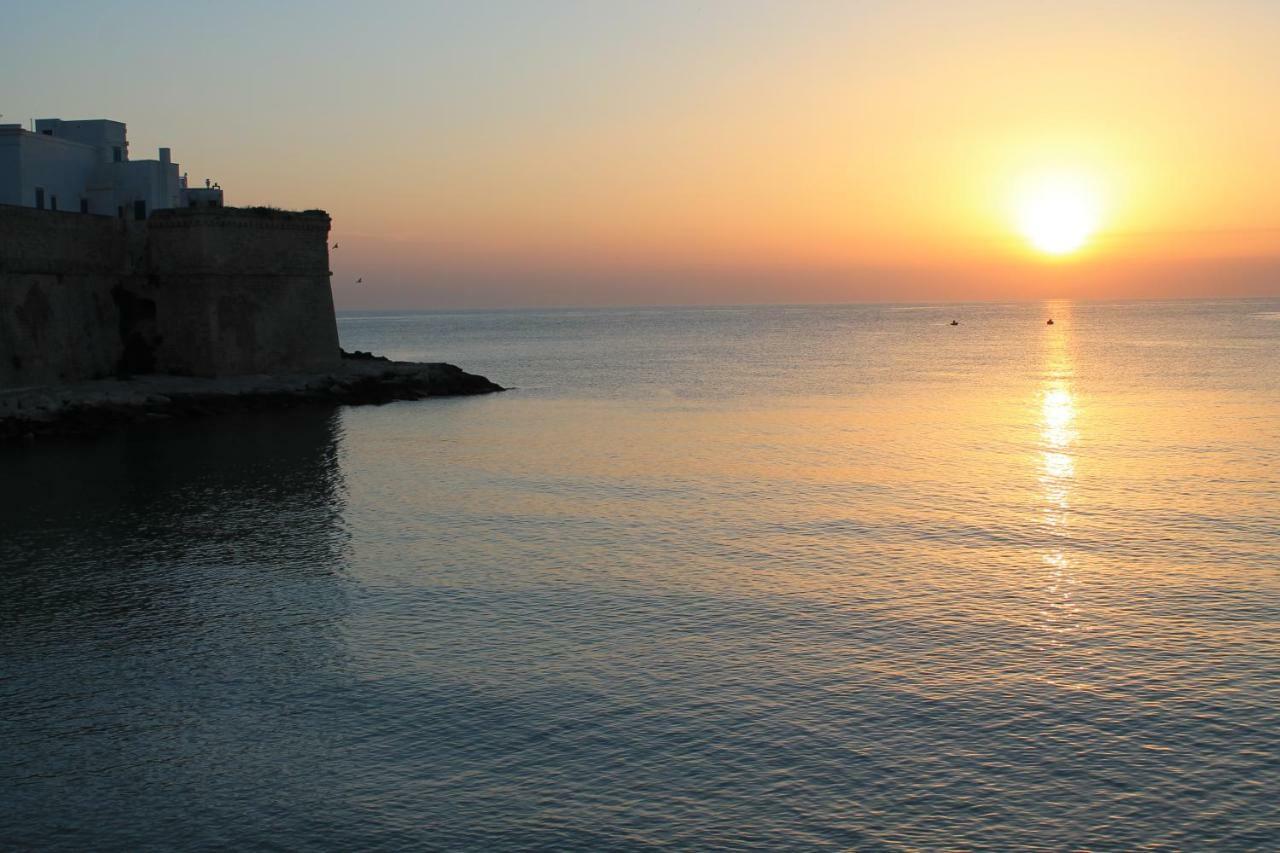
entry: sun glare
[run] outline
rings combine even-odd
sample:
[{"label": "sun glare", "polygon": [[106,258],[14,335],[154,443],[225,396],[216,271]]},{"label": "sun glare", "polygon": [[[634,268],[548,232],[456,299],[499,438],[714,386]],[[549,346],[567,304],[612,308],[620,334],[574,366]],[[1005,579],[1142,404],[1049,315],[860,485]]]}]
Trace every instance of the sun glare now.
[{"label": "sun glare", "polygon": [[1024,182],[1016,194],[1014,214],[1017,228],[1036,250],[1054,256],[1064,256],[1081,249],[1098,227],[1101,214],[1101,204],[1096,184],[1087,177],[1068,173],[1057,173],[1037,176]]}]

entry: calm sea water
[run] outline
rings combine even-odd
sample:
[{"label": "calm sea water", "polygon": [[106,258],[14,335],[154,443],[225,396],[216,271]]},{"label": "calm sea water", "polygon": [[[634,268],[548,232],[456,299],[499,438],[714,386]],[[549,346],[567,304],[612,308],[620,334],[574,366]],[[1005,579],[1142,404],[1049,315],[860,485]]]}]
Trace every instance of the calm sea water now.
[{"label": "calm sea water", "polygon": [[449,360],[518,389],[498,396],[210,419],[95,440],[0,448],[0,848],[225,849],[917,848],[1280,849],[1280,301],[1235,301],[347,315],[339,323],[344,345],[411,359]]}]

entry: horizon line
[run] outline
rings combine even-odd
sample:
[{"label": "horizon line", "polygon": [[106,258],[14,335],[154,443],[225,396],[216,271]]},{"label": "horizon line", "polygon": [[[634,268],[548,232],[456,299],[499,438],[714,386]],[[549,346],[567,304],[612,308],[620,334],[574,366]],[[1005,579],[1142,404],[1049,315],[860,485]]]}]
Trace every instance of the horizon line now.
[{"label": "horizon line", "polygon": [[752,308],[834,308],[862,306],[946,307],[950,306],[1049,303],[1119,303],[1280,301],[1279,293],[1274,295],[1168,296],[1080,297],[1063,296],[1055,297],[948,300],[871,300],[836,302],[753,302],[731,303],[647,303],[596,305],[571,304],[538,306],[530,305],[479,307],[426,308],[408,307],[336,308],[336,316],[379,313],[420,314],[445,314],[537,312],[587,312],[689,310],[730,310]]}]

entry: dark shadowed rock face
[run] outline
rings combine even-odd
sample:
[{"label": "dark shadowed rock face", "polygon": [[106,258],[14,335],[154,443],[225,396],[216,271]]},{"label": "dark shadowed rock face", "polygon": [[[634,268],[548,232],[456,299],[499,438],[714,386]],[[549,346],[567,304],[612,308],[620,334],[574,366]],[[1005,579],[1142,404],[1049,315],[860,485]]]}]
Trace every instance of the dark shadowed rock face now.
[{"label": "dark shadowed rock face", "polygon": [[380,356],[376,355],[371,352],[357,350],[352,352],[340,349],[341,358],[345,360],[362,361],[373,361],[389,363],[391,360],[384,356]]},{"label": "dark shadowed rock face", "polygon": [[436,396],[454,396],[490,393],[505,390],[485,377],[467,373],[452,364],[440,363],[414,365],[392,362],[382,359],[365,362],[374,366],[384,364],[389,366],[384,371],[371,373],[339,385],[333,392],[339,402],[351,404],[373,404],[404,400],[413,400]]},{"label": "dark shadowed rock face", "polygon": [[506,390],[484,377],[470,374],[448,363],[418,364],[392,361],[366,353],[344,359],[338,370],[324,374],[207,378],[152,376],[13,390],[0,393],[0,441],[47,435],[88,435],[124,426],[237,411],[316,406],[381,404],[434,397],[484,394]]}]

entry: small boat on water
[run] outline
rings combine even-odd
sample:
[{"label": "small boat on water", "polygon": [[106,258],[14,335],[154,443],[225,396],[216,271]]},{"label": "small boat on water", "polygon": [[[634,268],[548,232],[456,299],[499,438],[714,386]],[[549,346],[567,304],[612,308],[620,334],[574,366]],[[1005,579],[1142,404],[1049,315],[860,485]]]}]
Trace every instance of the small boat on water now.
[{"label": "small boat on water", "polygon": [[1047,321],[1046,325],[1054,325],[1054,320],[1050,317]]},{"label": "small boat on water", "polygon": [[959,321],[953,319],[950,323],[949,325],[953,326],[957,326],[959,325]]}]

